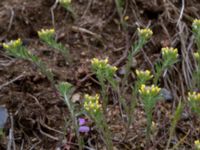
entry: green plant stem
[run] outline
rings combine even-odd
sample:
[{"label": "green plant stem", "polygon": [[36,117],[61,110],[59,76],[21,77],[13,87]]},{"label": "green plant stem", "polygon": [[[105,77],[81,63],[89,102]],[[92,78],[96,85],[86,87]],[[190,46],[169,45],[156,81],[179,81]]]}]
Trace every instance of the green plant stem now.
[{"label": "green plant stem", "polygon": [[82,143],[82,139],[79,133],[78,128],[79,128],[78,125],[75,113],[74,114],[74,109],[71,103],[70,104],[70,100],[69,100],[67,95],[66,94],[62,95],[64,96],[65,103],[67,104],[68,108],[69,109],[73,124],[74,128],[74,130],[76,134],[78,141],[79,146],[79,150],[82,150],[83,148]]},{"label": "green plant stem", "polygon": [[[122,80],[122,89],[125,89],[124,87],[125,87],[126,84],[127,86],[128,78],[128,77],[131,71],[131,69],[133,58],[139,51],[144,45],[146,42],[145,40],[140,38],[138,42],[133,46],[131,51],[128,55],[128,58],[125,66],[125,70],[126,72]],[[122,93],[123,95],[125,91],[123,91]]]},{"label": "green plant stem", "polygon": [[100,83],[101,89],[101,93],[103,101],[103,108],[104,114],[106,111],[106,110],[108,103],[108,98],[106,90],[106,85],[101,77],[102,76],[98,76],[99,81]]},{"label": "green plant stem", "polygon": [[105,145],[106,143],[107,150],[113,150],[113,145],[110,131],[106,122],[106,120],[104,116],[103,117],[103,113],[102,115],[101,113],[99,117],[95,117],[95,121],[97,125],[97,126],[102,134],[104,139]]},{"label": "green plant stem", "polygon": [[167,143],[166,150],[168,150],[168,149],[170,145],[171,140],[173,136],[175,129],[176,126],[181,116],[182,111],[183,107],[182,103],[180,102],[182,101],[180,101],[174,115],[170,129],[169,138]]}]

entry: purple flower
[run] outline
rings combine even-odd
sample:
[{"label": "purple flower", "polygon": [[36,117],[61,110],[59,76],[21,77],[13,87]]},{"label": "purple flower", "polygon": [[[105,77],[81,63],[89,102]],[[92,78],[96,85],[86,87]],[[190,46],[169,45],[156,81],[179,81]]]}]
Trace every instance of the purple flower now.
[{"label": "purple flower", "polygon": [[85,124],[86,122],[84,118],[79,118],[79,126],[81,126]]},{"label": "purple flower", "polygon": [[79,128],[79,132],[84,133],[85,133],[89,132],[90,128],[87,126],[80,126]]},{"label": "purple flower", "polygon": [[90,128],[87,126],[85,126],[86,120],[84,118],[80,118],[78,119],[79,121],[79,132],[84,133],[85,133],[89,132]]}]

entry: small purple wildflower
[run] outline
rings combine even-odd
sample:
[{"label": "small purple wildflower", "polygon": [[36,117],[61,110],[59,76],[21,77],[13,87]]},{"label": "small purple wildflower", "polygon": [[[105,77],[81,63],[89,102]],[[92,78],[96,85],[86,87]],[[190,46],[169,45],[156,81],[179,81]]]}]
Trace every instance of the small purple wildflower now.
[{"label": "small purple wildflower", "polygon": [[83,118],[79,118],[79,127],[80,125],[79,130],[80,133],[85,133],[89,132],[90,128],[87,126],[85,126],[86,120]]},{"label": "small purple wildflower", "polygon": [[84,118],[79,118],[79,126],[81,126],[85,124],[86,122]]},{"label": "small purple wildflower", "polygon": [[84,133],[85,133],[89,132],[90,128],[87,126],[80,126],[79,128],[79,132]]}]

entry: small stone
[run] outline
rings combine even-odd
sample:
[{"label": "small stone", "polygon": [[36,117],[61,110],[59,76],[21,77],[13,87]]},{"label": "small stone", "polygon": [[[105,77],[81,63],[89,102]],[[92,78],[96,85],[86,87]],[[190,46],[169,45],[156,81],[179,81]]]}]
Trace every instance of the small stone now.
[{"label": "small stone", "polygon": [[121,67],[123,68],[120,68],[118,72],[120,76],[121,75],[125,75],[126,73],[125,67]]},{"label": "small stone", "polygon": [[161,91],[161,95],[163,96],[164,100],[166,100],[168,102],[172,102],[173,101],[173,97],[171,92],[168,90],[164,88],[162,88]]},{"label": "small stone", "polygon": [[8,116],[8,112],[6,108],[1,106],[0,107],[0,128],[4,128],[5,124],[6,124]]},{"label": "small stone", "polygon": [[86,54],[83,50],[83,52],[81,52],[81,56],[86,56]]},{"label": "small stone", "polygon": [[81,93],[75,93],[72,97],[72,102],[75,103],[80,101],[81,97]]},{"label": "small stone", "polygon": [[133,57],[131,67],[134,68],[137,66],[137,60],[134,58]]}]

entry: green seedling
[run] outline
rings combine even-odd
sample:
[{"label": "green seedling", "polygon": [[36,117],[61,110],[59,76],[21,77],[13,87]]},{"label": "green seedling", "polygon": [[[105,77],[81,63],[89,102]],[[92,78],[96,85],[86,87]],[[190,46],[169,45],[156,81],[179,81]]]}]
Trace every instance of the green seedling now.
[{"label": "green seedling", "polygon": [[67,62],[68,60],[69,62],[69,50],[66,48],[65,47],[63,44],[59,43],[55,40],[55,30],[53,29],[43,29],[39,31],[38,30],[38,35],[41,40],[49,46],[60,51]]},{"label": "green seedling", "polygon": [[74,105],[72,103],[70,97],[71,99],[71,95],[73,91],[73,87],[70,83],[66,82],[62,82],[58,84],[57,88],[61,95],[62,95],[70,113],[71,119],[72,119],[72,123],[74,128],[72,129],[75,131],[78,141],[79,145],[79,149],[82,149],[83,145],[82,147],[82,139],[79,133],[79,129],[78,131],[79,126],[77,121]]},{"label": "green seedling", "polygon": [[84,108],[86,112],[89,116],[95,123],[100,133],[102,134],[104,143],[106,144],[107,150],[113,150],[113,145],[110,131],[109,130],[104,114],[103,115],[101,104],[99,102],[99,95],[94,96],[90,96],[86,94],[84,97],[85,101],[84,102]]},{"label": "green seedling", "polygon": [[72,14],[73,19],[77,18],[76,17],[76,15],[71,5],[71,0],[59,0],[60,5],[66,9],[66,10]]},{"label": "green seedling", "polygon": [[107,87],[107,83],[106,85],[107,82],[111,85],[114,90],[116,89],[117,85],[117,83],[115,79],[114,80],[114,76],[116,72],[117,68],[114,66],[110,66],[112,65],[108,64],[108,59],[102,60],[96,59],[98,58],[93,58],[91,61],[92,67],[91,65],[92,69],[92,70],[96,75],[99,81],[101,88],[101,94],[103,98],[103,109],[105,112],[106,108],[106,107],[108,103],[107,90],[106,91]]},{"label": "green seedling", "polygon": [[38,67],[41,73],[47,77],[52,84],[53,87],[54,85],[53,73],[47,68],[47,67],[45,63],[36,56],[28,51],[26,47],[24,46],[23,45],[21,39],[17,39],[19,40],[10,41],[9,43],[3,43],[3,47],[9,55],[11,55],[17,58],[18,58],[31,61],[32,62]]},{"label": "green seedling", "polygon": [[169,147],[173,136],[175,131],[176,126],[178,122],[180,119],[183,108],[183,106],[181,102],[177,105],[179,106],[177,107],[174,115],[173,116],[173,117],[170,129],[168,142],[166,148],[166,150],[168,150]]},{"label": "green seedling", "polygon": [[194,92],[189,92],[188,95],[189,106],[190,105],[192,111],[199,116],[200,116],[200,93]]},{"label": "green seedling", "polygon": [[158,100],[161,96],[160,95],[160,91],[161,89],[157,86],[153,85],[149,86],[147,86],[144,84],[143,83],[139,89],[139,92],[142,99],[142,101],[144,105],[144,109],[146,114],[147,120],[146,136],[147,138],[147,145],[148,145],[150,138],[150,133],[152,122],[152,120],[153,110]]},{"label": "green seedling", "polygon": [[173,65],[178,61],[178,50],[176,48],[168,47],[164,47],[166,48],[162,48],[162,60],[157,63],[156,62],[155,69],[154,84],[157,84],[160,77],[165,70],[169,68]]}]

